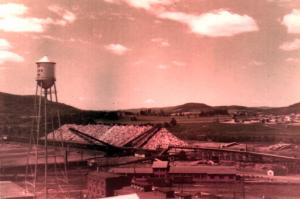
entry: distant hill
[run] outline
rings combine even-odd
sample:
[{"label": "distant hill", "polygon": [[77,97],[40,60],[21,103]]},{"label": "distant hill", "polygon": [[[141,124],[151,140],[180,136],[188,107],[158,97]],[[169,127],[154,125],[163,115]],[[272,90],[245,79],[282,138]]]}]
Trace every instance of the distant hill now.
[{"label": "distant hill", "polygon": [[270,108],[265,110],[265,112],[269,113],[278,114],[287,114],[296,113],[300,113],[300,103],[297,103],[286,107]]},{"label": "distant hill", "polygon": [[162,107],[156,108],[158,107],[150,108],[144,108],[127,110],[127,111],[138,112],[142,110],[145,110],[150,109],[154,112],[160,113],[158,112],[162,111],[169,114],[182,113],[188,112],[195,113],[211,113],[215,112],[217,114],[221,112],[219,111],[225,111],[229,113],[231,112],[242,111],[255,112],[262,109],[235,105],[229,106],[210,106],[206,104],[202,103],[186,103],[181,105],[168,107]]},{"label": "distant hill", "polygon": [[[25,130],[31,126],[33,116],[35,116],[34,109],[34,96],[28,95],[20,96],[22,95],[16,95],[0,92],[0,130],[5,132],[9,131],[17,131],[16,128],[20,128]],[[78,109],[68,105],[60,103],[56,103],[48,102],[48,110],[52,110],[53,115],[57,115],[56,109],[59,109],[61,117],[63,118],[67,115],[75,115],[80,113],[81,111]]]},{"label": "distant hill", "polygon": [[[18,119],[18,117],[22,118],[29,117],[34,115],[34,99],[35,97],[31,95],[16,95],[0,92],[0,115],[1,117],[10,116],[13,118]],[[71,106],[61,103],[56,103],[48,102],[49,109],[59,109],[62,115],[69,114],[74,114],[80,112],[80,110]]]},{"label": "distant hill", "polygon": [[142,108],[131,109],[123,110],[120,111],[126,111],[136,113],[143,111],[151,110],[154,113],[158,113],[163,112],[169,114],[175,113],[190,112],[204,112],[213,111],[214,109],[214,108],[208,105],[201,103],[187,103],[185,104],[180,105],[176,106],[162,107]]},{"label": "distant hill", "polygon": [[[83,110],[61,103],[56,103],[48,102],[48,110],[54,110],[59,109],[61,117],[62,123],[75,123],[79,124],[92,123],[96,121],[116,121],[121,118],[122,115],[130,115],[130,113],[140,113],[141,111],[155,113],[172,114],[188,112],[201,113],[209,113],[205,115],[224,114],[240,111],[252,112],[255,113],[260,112],[268,114],[274,114],[276,115],[281,114],[300,113],[300,102],[286,107],[250,107],[233,105],[231,106],[212,106],[202,103],[188,103],[176,106],[165,107],[143,108],[115,111],[97,111]],[[34,96],[30,95],[16,95],[0,92],[0,134],[1,130],[15,126],[28,128],[31,124],[34,113]]]},{"label": "distant hill", "polygon": [[[31,95],[16,95],[0,92],[0,133],[11,134],[16,136],[23,135],[27,135],[30,130],[32,126],[32,122],[35,115],[34,106],[35,96]],[[85,124],[90,123],[94,123],[97,118],[105,119],[110,120],[114,120],[118,119],[118,112],[114,111],[94,111],[82,110],[62,103],[58,103],[47,101],[48,125],[51,126],[51,119],[53,118],[57,123],[57,110],[59,110],[61,124],[68,123]],[[41,120],[43,121],[44,99],[42,97],[42,109]],[[41,125],[45,125],[42,121]]]},{"label": "distant hill", "polygon": [[214,108],[208,105],[201,103],[187,103],[185,104],[176,106],[172,107],[171,107],[169,111],[173,113],[180,112],[202,112],[213,111],[214,109]]},{"label": "distant hill", "polygon": [[220,111],[226,111],[229,113],[240,112],[244,112],[255,113],[259,112],[267,114],[276,114],[274,115],[283,114],[300,113],[300,103],[298,103],[285,107],[268,107],[264,106],[260,107],[251,107],[235,105],[225,106],[210,106],[206,104],[202,103],[186,103],[181,105],[168,107],[164,107],[142,108],[125,110],[127,111],[136,113],[142,111],[149,110],[150,108],[152,112],[154,112],[158,113],[162,111],[169,114],[175,113],[190,112],[200,113],[201,112],[214,112],[218,113]]}]

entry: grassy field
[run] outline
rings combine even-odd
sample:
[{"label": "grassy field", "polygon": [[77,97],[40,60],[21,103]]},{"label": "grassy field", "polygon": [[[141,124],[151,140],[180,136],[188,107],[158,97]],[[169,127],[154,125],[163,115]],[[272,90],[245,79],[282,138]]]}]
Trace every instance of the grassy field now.
[{"label": "grassy field", "polygon": [[299,143],[300,141],[300,126],[290,126],[279,124],[275,125],[255,124],[235,124],[213,123],[186,123],[184,124],[179,124],[175,126],[168,127],[169,130],[177,136],[183,139],[192,140],[208,140],[224,142],[230,142],[234,141],[245,142],[277,142],[281,141]]},{"label": "grassy field", "polygon": [[[272,125],[260,123],[247,124],[239,123],[234,124],[221,122],[232,119],[228,116],[199,117],[191,116],[189,117],[185,116],[177,116],[173,117],[169,116],[136,116],[135,121],[131,121],[130,117],[125,117],[114,123],[127,124],[162,124],[175,135],[180,138],[186,140],[212,141],[225,142],[265,142],[270,143],[284,141],[282,142],[300,143],[300,126],[283,124],[272,124]],[[170,125],[171,118],[175,118],[177,125]],[[112,121],[99,121],[106,123]]]}]

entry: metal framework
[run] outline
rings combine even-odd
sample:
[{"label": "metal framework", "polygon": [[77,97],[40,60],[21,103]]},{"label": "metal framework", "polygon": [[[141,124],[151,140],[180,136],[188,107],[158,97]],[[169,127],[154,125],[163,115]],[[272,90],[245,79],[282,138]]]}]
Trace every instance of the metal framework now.
[{"label": "metal framework", "polygon": [[[52,141],[60,141],[61,145],[59,146],[54,146],[52,150],[53,156],[53,160],[49,165],[48,132],[53,131],[57,128],[61,126],[60,113],[58,107],[58,102],[57,91],[55,82],[50,88],[44,88],[42,82],[36,84],[35,94],[34,101],[34,114],[31,131],[29,139],[29,146],[27,156],[27,160],[25,176],[25,181],[26,191],[32,191],[35,196],[37,195],[38,191],[43,191],[38,189],[38,180],[41,176],[41,171],[43,166],[44,179],[43,186],[44,184],[44,198],[48,199],[48,186],[49,180],[48,178],[49,166],[53,165],[55,175],[55,179],[58,186],[61,184],[58,181],[58,177],[63,177],[63,182],[68,183],[67,167],[67,163],[65,161],[62,171],[59,172],[63,175],[59,176],[58,172],[57,163],[57,156],[58,158],[57,150],[65,155],[65,151],[62,136],[62,134],[56,137],[54,133],[52,133]],[[43,147],[40,147],[41,143],[44,143]],[[34,155],[34,159],[32,161],[32,154]],[[30,189],[29,184],[32,188]]]}]

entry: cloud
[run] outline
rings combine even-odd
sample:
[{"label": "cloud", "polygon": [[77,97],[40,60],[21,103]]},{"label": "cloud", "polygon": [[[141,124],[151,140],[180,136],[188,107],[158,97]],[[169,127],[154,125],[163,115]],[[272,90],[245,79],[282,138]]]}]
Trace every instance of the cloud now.
[{"label": "cloud", "polygon": [[[237,14],[224,10],[218,10],[200,15],[195,15],[184,13],[185,12],[166,11],[166,6],[169,6],[177,2],[177,0],[104,0],[105,2],[118,4],[122,2],[127,4],[131,6],[131,7],[144,9],[148,11],[152,14],[161,19],[167,19],[179,22],[187,25],[193,33],[212,37],[231,36],[245,32],[249,32],[258,31],[258,27],[254,19],[247,15],[241,15]],[[164,44],[167,45],[167,43]]]},{"label": "cloud", "polygon": [[174,61],[171,62],[176,66],[183,67],[181,66],[186,66],[186,63],[179,61],[174,60]]},{"label": "cloud", "polygon": [[26,13],[28,9],[25,5],[21,4],[13,3],[8,3],[4,4],[0,4],[0,17],[3,18],[14,16],[18,16],[22,15]]},{"label": "cloud", "polygon": [[165,41],[163,41],[162,43],[161,41],[161,46],[166,47],[170,46],[169,42]]},{"label": "cloud", "polygon": [[71,37],[67,38],[67,39],[55,36],[47,35],[32,35],[32,38],[35,39],[45,39],[58,42],[75,42],[83,44],[89,44],[89,41],[84,40],[82,39]]},{"label": "cloud", "polygon": [[293,1],[295,0],[266,0],[269,2],[283,3],[288,3]]},{"label": "cloud", "polygon": [[63,8],[59,6],[55,5],[52,5],[48,7],[48,9],[56,14],[62,18],[58,20],[53,20],[52,23],[55,24],[61,25],[64,26],[68,24],[69,23],[73,23],[76,19],[76,15],[70,11]]},{"label": "cloud", "polygon": [[71,42],[75,42],[83,44],[89,44],[89,42],[88,41],[81,39],[71,38],[68,40],[67,41]]},{"label": "cloud", "polygon": [[155,100],[151,99],[146,99],[144,102],[144,103],[149,104],[154,104],[155,102]]},{"label": "cloud", "polygon": [[117,3],[117,0],[104,0],[104,2],[111,3]]},{"label": "cloud", "polygon": [[138,8],[140,8],[148,10],[154,8],[152,7],[160,6],[169,5],[173,2],[170,0],[124,0],[125,2],[131,6]]},{"label": "cloud", "polygon": [[44,31],[44,27],[43,26],[44,20],[36,18],[24,18],[14,17],[10,17],[8,18],[4,18],[0,19],[0,30],[7,32],[42,32]]},{"label": "cloud", "polygon": [[300,10],[296,9],[293,9],[291,13],[288,14],[283,17],[282,24],[286,26],[288,31],[288,33],[292,33],[299,34],[300,32]]},{"label": "cloud", "polygon": [[282,44],[281,44],[279,48],[282,50],[287,51],[292,51],[300,49],[300,39],[296,39],[294,40],[289,42],[285,42]]},{"label": "cloud", "polygon": [[21,56],[9,50],[13,47],[12,46],[7,40],[0,38],[0,64],[2,64],[6,62],[23,62],[24,60],[25,59]]},{"label": "cloud", "polygon": [[286,62],[295,63],[299,63],[300,61],[299,59],[290,57],[286,59]]},{"label": "cloud", "polygon": [[260,61],[254,60],[248,64],[251,64],[249,65],[261,66],[265,64],[265,63]]},{"label": "cloud", "polygon": [[158,8],[164,6],[169,5],[177,1],[171,0],[103,0],[108,3],[113,3],[117,4],[123,2],[129,5],[129,6],[141,9],[149,10]]},{"label": "cloud", "polygon": [[105,48],[107,50],[114,54],[118,55],[122,55],[126,53],[129,49],[123,45],[119,44],[108,44],[110,45],[106,45]]},{"label": "cloud", "polygon": [[62,42],[67,41],[61,38],[56,37],[49,35],[42,35],[38,37],[34,37],[39,39],[42,38],[54,41]]},{"label": "cloud", "polygon": [[151,42],[157,43],[161,46],[163,47],[167,47],[170,46],[169,42],[166,40],[162,38],[154,38],[150,40],[153,41]]},{"label": "cloud", "polygon": [[6,62],[23,62],[24,60],[25,59],[21,56],[13,52],[5,50],[0,50],[0,64],[2,64]]},{"label": "cloud", "polygon": [[36,33],[44,32],[46,25],[59,25],[64,26],[75,21],[76,17],[72,12],[56,6],[50,6],[50,11],[54,12],[59,15],[59,19],[55,20],[49,17],[47,18],[42,18],[30,17],[26,16],[28,13],[28,7],[23,4],[17,3],[4,3],[0,5],[0,30],[7,32],[38,32]]},{"label": "cloud", "polygon": [[294,0],[267,0],[268,2],[276,4],[278,6],[289,9],[294,8],[299,6],[299,2]]},{"label": "cloud", "polygon": [[6,40],[4,39],[0,39],[0,50],[4,50],[9,49],[12,47],[10,43]]},{"label": "cloud", "polygon": [[165,70],[169,68],[169,66],[168,65],[160,64],[162,65],[158,65],[157,67],[162,70]]},{"label": "cloud", "polygon": [[233,36],[241,33],[257,31],[258,29],[257,25],[254,19],[246,15],[241,15],[237,14],[224,10],[219,10],[211,12],[200,15],[194,15],[188,14],[181,12],[169,12],[169,11],[158,14],[158,18],[167,19],[179,22],[187,25],[193,33],[194,33],[211,37],[216,37]]},{"label": "cloud", "polygon": [[28,9],[25,5],[16,3],[7,3],[3,4],[0,4],[0,30],[7,32],[41,32],[43,31],[43,27],[44,19],[35,18],[31,17],[25,17],[24,15],[27,13]]}]

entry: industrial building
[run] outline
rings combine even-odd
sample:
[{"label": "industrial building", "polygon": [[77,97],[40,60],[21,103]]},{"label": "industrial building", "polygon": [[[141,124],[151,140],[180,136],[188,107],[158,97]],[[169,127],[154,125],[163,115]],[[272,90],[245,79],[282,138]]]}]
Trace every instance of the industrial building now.
[{"label": "industrial building", "polygon": [[127,177],[105,172],[92,172],[88,174],[87,185],[87,199],[101,198],[106,197],[112,196],[114,195],[114,191],[121,188],[122,187],[130,184],[130,180]]},{"label": "industrial building", "polygon": [[[150,165],[136,165],[133,167],[117,167],[111,168],[106,172],[92,172],[88,174],[87,181],[87,198],[90,199],[113,196],[116,195],[122,195],[141,192],[141,196],[147,196],[155,194],[155,198],[180,198],[180,196],[176,196],[176,194],[172,188],[175,184],[211,182],[226,183],[231,183],[238,181],[239,177],[234,167],[222,166],[216,166],[198,165],[194,166],[184,165],[172,165],[167,161],[156,160]],[[154,193],[147,193],[152,192]]]},{"label": "industrial building", "polygon": [[[152,179],[152,183],[156,184],[157,179],[164,179],[168,179],[168,181],[164,180],[164,182],[177,183],[182,183],[205,182],[233,182],[238,181],[239,177],[235,168],[236,167],[224,166],[205,166],[207,165],[188,166],[184,165],[180,166],[170,166],[167,161],[155,161],[151,167],[118,167],[110,169],[110,172],[117,174],[131,177]],[[157,182],[161,182],[160,180]]]}]

